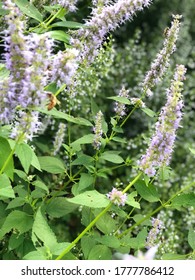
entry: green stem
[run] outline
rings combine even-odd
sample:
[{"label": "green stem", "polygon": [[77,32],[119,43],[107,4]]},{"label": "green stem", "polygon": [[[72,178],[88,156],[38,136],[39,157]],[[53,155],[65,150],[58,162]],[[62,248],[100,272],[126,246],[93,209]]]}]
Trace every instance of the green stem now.
[{"label": "green stem", "polygon": [[[68,253],[78,242],[95,224],[107,211],[109,211],[112,206],[112,202],[110,202],[107,207],[102,210],[94,219],[78,236],[61,254],[55,259],[58,260],[62,259],[64,255]],[[128,191],[133,184],[139,179],[142,174],[142,172],[140,172],[134,179],[134,180],[129,183],[127,187],[123,190],[123,194]]]},{"label": "green stem", "polygon": [[121,238],[122,237],[133,230],[134,228],[138,226],[151,217],[155,214],[157,213],[168,205],[169,205],[172,200],[176,197],[190,188],[195,185],[195,182],[193,182],[182,189],[180,190],[164,203],[157,208],[153,211],[148,214],[142,219],[137,222],[129,228],[119,235],[118,234],[118,238]]},{"label": "green stem", "polygon": [[50,20],[46,23],[46,27],[48,27],[48,24],[49,26],[51,22],[60,14],[63,9],[62,7]]}]

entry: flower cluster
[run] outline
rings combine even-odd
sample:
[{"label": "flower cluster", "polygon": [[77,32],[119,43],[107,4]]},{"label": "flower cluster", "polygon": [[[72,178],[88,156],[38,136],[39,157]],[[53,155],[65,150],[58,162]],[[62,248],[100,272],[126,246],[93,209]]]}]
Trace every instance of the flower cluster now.
[{"label": "flower cluster", "polygon": [[[115,102],[115,105],[114,110],[119,118],[121,118],[126,115],[125,108],[125,104],[124,104],[120,102]],[[124,88],[124,85],[121,90],[119,92],[118,97],[122,97],[126,98],[130,97],[127,95],[129,95],[129,91]]]},{"label": "flower cluster", "polygon": [[95,121],[95,125],[93,129],[95,136],[94,134],[94,138],[93,145],[96,150],[99,150],[101,145],[102,133],[103,133],[102,128],[102,119],[103,115],[101,111],[99,111],[96,116]]},{"label": "flower cluster", "polygon": [[94,7],[92,10],[92,16],[90,20],[86,22],[85,27],[78,30],[75,34],[75,38],[72,39],[72,43],[74,47],[81,50],[81,54],[82,58],[87,60],[88,62],[92,62],[94,58],[98,55],[98,50],[104,40],[107,33],[114,30],[121,24],[130,19],[134,16],[137,11],[143,10],[144,7],[148,7],[152,0],[120,0],[112,4],[104,6],[101,10]]},{"label": "flower cluster", "polygon": [[153,228],[149,231],[149,233],[147,237],[146,245],[146,249],[147,247],[148,249],[155,246],[156,239],[158,234],[159,234],[160,231],[163,227],[162,221],[160,221],[160,220],[156,218],[152,218],[152,224]]},{"label": "flower cluster", "polygon": [[[9,12],[5,17],[6,21],[8,24],[8,29],[4,32],[5,40],[5,64],[10,73],[9,77],[0,83],[0,88],[2,91],[0,98],[1,109],[0,110],[0,120],[4,123],[12,123],[14,119],[11,137],[17,138],[22,129],[26,139],[32,139],[32,135],[37,132],[40,124],[38,120],[38,113],[33,111],[38,106],[43,106],[47,97],[47,94],[44,89],[48,82],[49,76],[48,66],[53,46],[53,40],[46,35],[31,34],[27,36],[24,35],[24,21],[22,20],[22,16],[16,5],[11,0],[6,0],[4,6]],[[31,121],[35,122],[36,119],[36,123],[30,123]]]},{"label": "flower cluster", "polygon": [[74,12],[77,10],[76,6],[76,2],[77,4],[78,0],[54,0],[53,2],[54,4],[58,4],[65,8],[67,11]]},{"label": "flower cluster", "polygon": [[159,118],[158,122],[156,124],[155,134],[153,136],[149,147],[146,153],[142,158],[139,164],[142,171],[149,176],[154,176],[156,173],[156,168],[159,168],[168,165],[170,161],[176,136],[176,130],[178,129],[182,116],[183,101],[181,93],[183,88],[183,82],[182,82],[185,78],[186,68],[182,65],[177,65],[173,80],[170,87],[167,91],[167,101],[165,105],[162,109]]},{"label": "flower cluster", "polygon": [[124,194],[123,195],[122,191],[120,191],[115,188],[113,188],[112,191],[107,194],[107,196],[111,202],[112,201],[115,204],[119,206],[122,205],[120,206],[124,206],[126,202],[127,198],[127,194],[126,193]]},{"label": "flower cluster", "polygon": [[175,52],[176,48],[176,42],[178,38],[178,35],[180,27],[180,20],[182,16],[178,15],[173,15],[173,20],[171,24],[171,27],[166,29],[165,32],[165,39],[164,41],[162,50],[157,54],[157,56],[151,65],[151,69],[148,71],[146,75],[142,86],[144,91],[149,96],[153,95],[151,90],[161,79],[169,66],[170,57],[173,52]]},{"label": "flower cluster", "polygon": [[59,51],[54,57],[51,66],[51,80],[57,82],[57,86],[62,86],[62,84],[66,84],[68,87],[71,83],[72,79],[74,76],[78,67],[77,61],[76,59],[78,55],[78,51],[74,48],[70,49],[67,49],[66,52]]},{"label": "flower cluster", "polygon": [[60,149],[63,143],[65,134],[66,126],[64,123],[60,123],[59,126],[57,133],[56,133],[53,145],[54,146],[53,155],[56,155]]},{"label": "flower cluster", "polygon": [[132,105],[134,105],[139,108],[145,108],[146,106],[144,102],[139,98],[132,97],[131,99],[130,97],[130,101]]}]

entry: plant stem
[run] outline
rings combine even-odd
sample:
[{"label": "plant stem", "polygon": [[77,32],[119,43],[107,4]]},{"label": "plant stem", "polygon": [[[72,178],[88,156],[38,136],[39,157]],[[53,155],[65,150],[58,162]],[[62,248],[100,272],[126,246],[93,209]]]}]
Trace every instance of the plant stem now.
[{"label": "plant stem", "polygon": [[[58,260],[62,259],[64,255],[68,253],[78,242],[95,224],[107,211],[109,211],[112,206],[112,202],[110,202],[107,207],[102,210],[94,219],[78,236],[68,247],[55,259]],[[142,172],[140,172],[128,185],[123,191],[123,194],[128,191],[133,184],[139,179],[142,174]]]}]

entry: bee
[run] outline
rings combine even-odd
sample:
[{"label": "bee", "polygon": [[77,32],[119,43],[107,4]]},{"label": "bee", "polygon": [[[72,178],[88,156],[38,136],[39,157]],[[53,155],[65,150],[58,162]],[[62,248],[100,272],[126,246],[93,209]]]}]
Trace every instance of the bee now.
[{"label": "bee", "polygon": [[56,96],[51,93],[48,93],[49,103],[47,106],[47,108],[49,111],[53,109],[58,103],[59,106],[60,102],[57,98]]},{"label": "bee", "polygon": [[165,28],[163,33],[166,38],[168,36],[169,28],[167,27]]}]

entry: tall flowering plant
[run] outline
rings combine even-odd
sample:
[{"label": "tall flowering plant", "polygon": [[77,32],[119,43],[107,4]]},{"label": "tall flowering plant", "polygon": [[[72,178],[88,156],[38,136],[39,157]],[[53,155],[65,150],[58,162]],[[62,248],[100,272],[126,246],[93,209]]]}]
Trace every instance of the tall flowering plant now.
[{"label": "tall flowering plant", "polygon": [[[170,192],[165,187],[168,181],[174,186],[173,174],[161,179],[159,171],[170,164],[182,118],[185,111],[182,92],[185,88],[186,67],[182,64],[176,65],[172,79],[166,93],[167,100],[160,113],[152,111],[152,92],[166,74],[167,70],[172,70],[170,61],[175,50],[181,24],[181,15],[173,15],[171,25],[166,31],[162,48],[141,81],[140,96],[135,98],[128,84],[124,84],[113,87],[113,96],[107,96],[107,92],[102,85],[103,79],[110,74],[114,55],[119,65],[121,61],[111,41],[107,43],[109,34],[134,17],[140,11],[145,12],[154,1],[145,0],[91,1],[91,13],[83,25],[74,21],[82,1],[50,1],[51,6],[43,5],[40,12],[36,5],[37,1],[20,1],[4,0],[2,8],[6,28],[1,34],[4,47],[0,67],[0,225],[0,254],[2,259],[121,259],[159,259],[168,257],[163,245],[170,241],[165,238],[167,229],[163,214],[169,206],[177,210],[184,206],[188,212],[189,206],[194,206],[193,181],[185,186]],[[135,134],[131,150],[127,144],[131,136],[132,126],[130,120],[135,111],[151,121],[155,126],[155,130],[148,144],[148,149],[138,151],[138,156],[134,156],[132,151],[137,144]],[[188,225],[188,240],[186,235],[179,239],[189,246],[180,249],[179,257],[194,258],[194,232],[191,224]],[[136,135],[142,141],[145,135]],[[98,77],[98,70],[101,74],[102,80]]]}]

